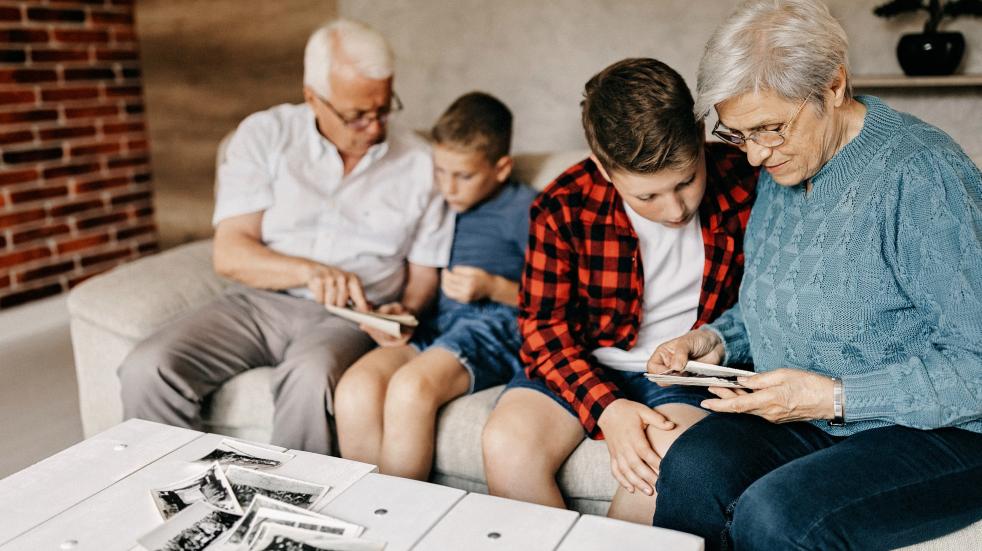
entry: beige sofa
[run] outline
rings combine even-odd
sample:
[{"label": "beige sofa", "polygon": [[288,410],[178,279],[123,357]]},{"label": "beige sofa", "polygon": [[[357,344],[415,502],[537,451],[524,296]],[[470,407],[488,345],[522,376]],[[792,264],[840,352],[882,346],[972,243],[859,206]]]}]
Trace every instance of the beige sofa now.
[{"label": "beige sofa", "polygon": [[[209,301],[223,290],[228,283],[214,274],[211,265],[211,241],[205,240],[178,247],[132,263],[87,281],[71,291],[68,301],[84,431],[88,437],[122,421],[116,368],[134,345],[166,323]],[[437,447],[432,481],[471,491],[486,492],[480,441],[481,430],[502,387],[496,387],[454,401],[442,409],[438,422]],[[209,431],[260,441],[269,441],[273,404],[269,389],[270,368],[257,368],[233,378],[211,397],[203,415]],[[585,513],[604,514],[617,485],[609,471],[609,459],[604,443],[586,439],[577,449],[559,472],[559,483],[571,507]],[[517,176],[540,189],[567,167],[585,157],[585,151],[572,151],[549,154],[516,156]],[[912,548],[920,551],[982,549],[982,522],[954,534]]]}]

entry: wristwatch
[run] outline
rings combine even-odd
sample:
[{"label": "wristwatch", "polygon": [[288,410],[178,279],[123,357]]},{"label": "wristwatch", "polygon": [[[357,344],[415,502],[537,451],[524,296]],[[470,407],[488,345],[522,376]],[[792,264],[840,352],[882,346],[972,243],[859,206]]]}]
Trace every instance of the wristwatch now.
[{"label": "wristwatch", "polygon": [[829,426],[840,427],[845,425],[844,414],[844,392],[842,380],[836,377],[832,377],[833,383],[833,418],[828,423]]}]

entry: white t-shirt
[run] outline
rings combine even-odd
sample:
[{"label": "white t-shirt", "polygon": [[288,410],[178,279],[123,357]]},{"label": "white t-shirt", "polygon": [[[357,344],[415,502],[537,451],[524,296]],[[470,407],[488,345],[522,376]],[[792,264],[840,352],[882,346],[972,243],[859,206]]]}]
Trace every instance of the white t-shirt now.
[{"label": "white t-shirt", "polygon": [[650,357],[659,344],[688,332],[697,319],[705,256],[705,252],[698,213],[682,228],[669,228],[644,218],[624,203],[625,210],[639,239],[639,245],[644,275],[644,291],[640,329],[636,345],[629,352],[612,346],[593,350],[594,357],[604,366],[624,371],[643,372]]},{"label": "white t-shirt", "polygon": [[[288,255],[302,257],[355,273],[363,282],[368,300],[380,305],[398,298],[406,278],[406,261],[425,266],[445,267],[450,257],[454,219],[434,184],[430,151],[424,141],[407,132],[390,131],[386,141],[372,147],[349,175],[344,175],[343,162],[335,146],[317,131],[314,114],[306,104],[284,104],[249,116],[240,125],[229,144],[225,160],[218,169],[218,183],[213,225],[232,216],[263,211],[262,242],[272,250]],[[290,293],[311,298],[307,288],[290,289]]]}]

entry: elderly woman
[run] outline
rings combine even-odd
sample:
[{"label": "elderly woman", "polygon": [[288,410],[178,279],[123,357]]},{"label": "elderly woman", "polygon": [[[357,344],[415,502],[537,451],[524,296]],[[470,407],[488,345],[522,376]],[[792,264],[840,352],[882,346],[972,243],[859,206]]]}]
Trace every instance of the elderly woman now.
[{"label": "elderly woman", "polygon": [[751,392],[717,388],[703,406],[715,412],[680,436],[661,464],[654,524],[701,535],[710,549],[864,549],[897,547],[937,537],[982,519],[982,179],[978,168],[945,133],[872,97],[853,97],[850,92],[846,35],[822,3],[808,0],[757,0],[745,3],[712,35],[699,68],[697,113],[705,115],[714,105],[720,119],[713,134],[743,149],[751,163],[763,167],[745,240],[746,268],[737,304],[713,323],[662,345],[649,360],[648,371],[680,370],[687,359],[726,364],[754,363],[757,374],[739,380]]}]

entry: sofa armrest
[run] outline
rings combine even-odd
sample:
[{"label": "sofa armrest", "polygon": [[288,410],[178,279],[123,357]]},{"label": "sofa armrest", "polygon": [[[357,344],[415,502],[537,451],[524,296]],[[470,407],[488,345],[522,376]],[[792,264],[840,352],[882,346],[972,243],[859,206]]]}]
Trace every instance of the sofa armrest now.
[{"label": "sofa armrest", "polygon": [[229,283],[214,273],[211,258],[211,240],[202,240],[175,248],[122,266],[86,281],[75,288],[68,297],[68,307],[71,318],[79,318],[124,337],[135,339],[145,338],[166,323],[207,302],[222,292]]},{"label": "sofa armrest", "polygon": [[211,265],[211,241],[205,240],[178,247],[122,266],[86,281],[71,291],[68,301],[81,418],[84,432],[87,438],[122,421],[122,406],[116,369],[136,344],[168,322],[205,303],[221,293],[227,282],[215,275]]}]

